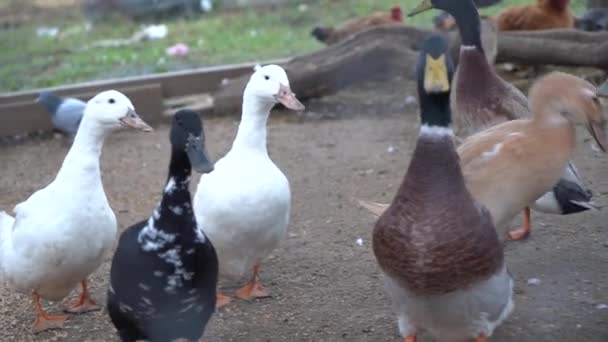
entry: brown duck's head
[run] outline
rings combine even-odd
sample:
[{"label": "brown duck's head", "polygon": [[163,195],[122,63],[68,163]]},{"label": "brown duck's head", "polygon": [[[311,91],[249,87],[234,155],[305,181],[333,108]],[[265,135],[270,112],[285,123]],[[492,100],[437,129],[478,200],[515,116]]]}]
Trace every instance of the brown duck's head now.
[{"label": "brown duck's head", "polygon": [[573,123],[583,123],[599,147],[603,152],[607,152],[608,148],[608,143],[605,130],[606,123],[600,98],[607,95],[587,81],[581,78],[562,72],[552,72],[538,79],[530,90],[529,96],[530,110],[537,115],[560,115]]}]

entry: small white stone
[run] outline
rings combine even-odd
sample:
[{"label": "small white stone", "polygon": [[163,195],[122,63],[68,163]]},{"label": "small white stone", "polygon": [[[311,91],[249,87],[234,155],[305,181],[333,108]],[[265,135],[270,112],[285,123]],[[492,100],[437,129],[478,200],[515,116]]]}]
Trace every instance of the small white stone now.
[{"label": "small white stone", "polygon": [[389,153],[393,153],[398,150],[397,149],[395,146],[394,146],[390,145],[387,149],[387,152]]},{"label": "small white stone", "polygon": [[527,280],[527,284],[531,286],[536,286],[541,284],[541,280],[537,278],[530,278]]},{"label": "small white stone", "polygon": [[596,309],[601,310],[608,309],[608,305],[606,304],[597,304],[596,307]]},{"label": "small white stone", "polygon": [[362,238],[358,238],[356,241],[356,244],[359,246],[363,246],[363,240]]},{"label": "small white stone", "polygon": [[413,96],[409,95],[407,96],[406,96],[405,100],[405,104],[408,105],[412,105],[416,104],[416,98]]},{"label": "small white stone", "polygon": [[298,11],[301,12],[306,12],[308,9],[308,5],[304,3],[303,3],[298,6]]}]

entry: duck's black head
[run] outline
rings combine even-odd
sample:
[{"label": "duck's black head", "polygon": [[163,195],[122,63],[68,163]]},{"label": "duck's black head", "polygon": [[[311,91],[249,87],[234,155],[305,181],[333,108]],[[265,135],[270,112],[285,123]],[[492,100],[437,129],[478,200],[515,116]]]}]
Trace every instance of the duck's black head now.
[{"label": "duck's black head", "polygon": [[40,93],[38,99],[37,97],[36,102],[40,103],[45,106],[45,107],[49,113],[54,114],[57,110],[63,101],[63,99],[55,94],[49,91],[45,91]]},{"label": "duck's black head", "polygon": [[449,13],[454,18],[459,29],[463,46],[473,46],[483,52],[483,48],[481,44],[481,26],[479,14],[474,1],[472,0],[424,0],[407,14],[410,17],[423,12],[434,8],[442,10]]},{"label": "duck's black head", "polygon": [[451,122],[450,103],[450,93],[454,67],[448,51],[448,45],[446,39],[438,35],[434,35],[423,42],[416,67],[417,85],[421,110],[421,124],[429,126],[434,126],[449,127]]},{"label": "duck's black head", "polygon": [[205,145],[205,137],[202,122],[198,113],[190,110],[181,110],[176,113],[174,117],[170,135],[170,140],[174,151],[182,151],[186,153],[193,169],[200,173],[208,173],[213,171],[213,165],[209,158]]}]

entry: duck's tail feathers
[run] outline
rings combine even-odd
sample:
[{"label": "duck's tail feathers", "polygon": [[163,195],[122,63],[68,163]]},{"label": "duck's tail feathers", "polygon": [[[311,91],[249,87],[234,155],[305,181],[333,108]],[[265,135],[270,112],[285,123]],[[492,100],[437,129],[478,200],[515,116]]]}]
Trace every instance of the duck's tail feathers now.
[{"label": "duck's tail feathers", "polygon": [[580,212],[597,208],[591,201],[593,195],[591,191],[582,187],[579,183],[570,181],[562,178],[553,189],[554,198],[559,209],[559,214],[566,215]]},{"label": "duck's tail feathers", "polygon": [[570,201],[570,202],[584,208],[587,208],[587,210],[594,210],[598,211],[602,209],[602,207],[598,205],[593,202],[589,201],[590,202],[585,202],[573,200]]},{"label": "duck's tail feathers", "polygon": [[387,204],[380,203],[369,201],[359,199],[355,199],[361,207],[365,208],[366,209],[377,218],[378,218],[385,212],[389,205]]}]

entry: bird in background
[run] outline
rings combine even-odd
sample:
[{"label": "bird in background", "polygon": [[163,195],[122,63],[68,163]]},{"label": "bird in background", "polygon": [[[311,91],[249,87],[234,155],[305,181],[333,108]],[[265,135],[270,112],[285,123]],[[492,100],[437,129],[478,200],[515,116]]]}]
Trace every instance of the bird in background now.
[{"label": "bird in background", "polygon": [[42,104],[50,115],[51,121],[54,127],[63,133],[72,136],[76,134],[82,118],[86,104],[84,101],[71,97],[61,97],[50,91],[41,92],[36,102]]}]

